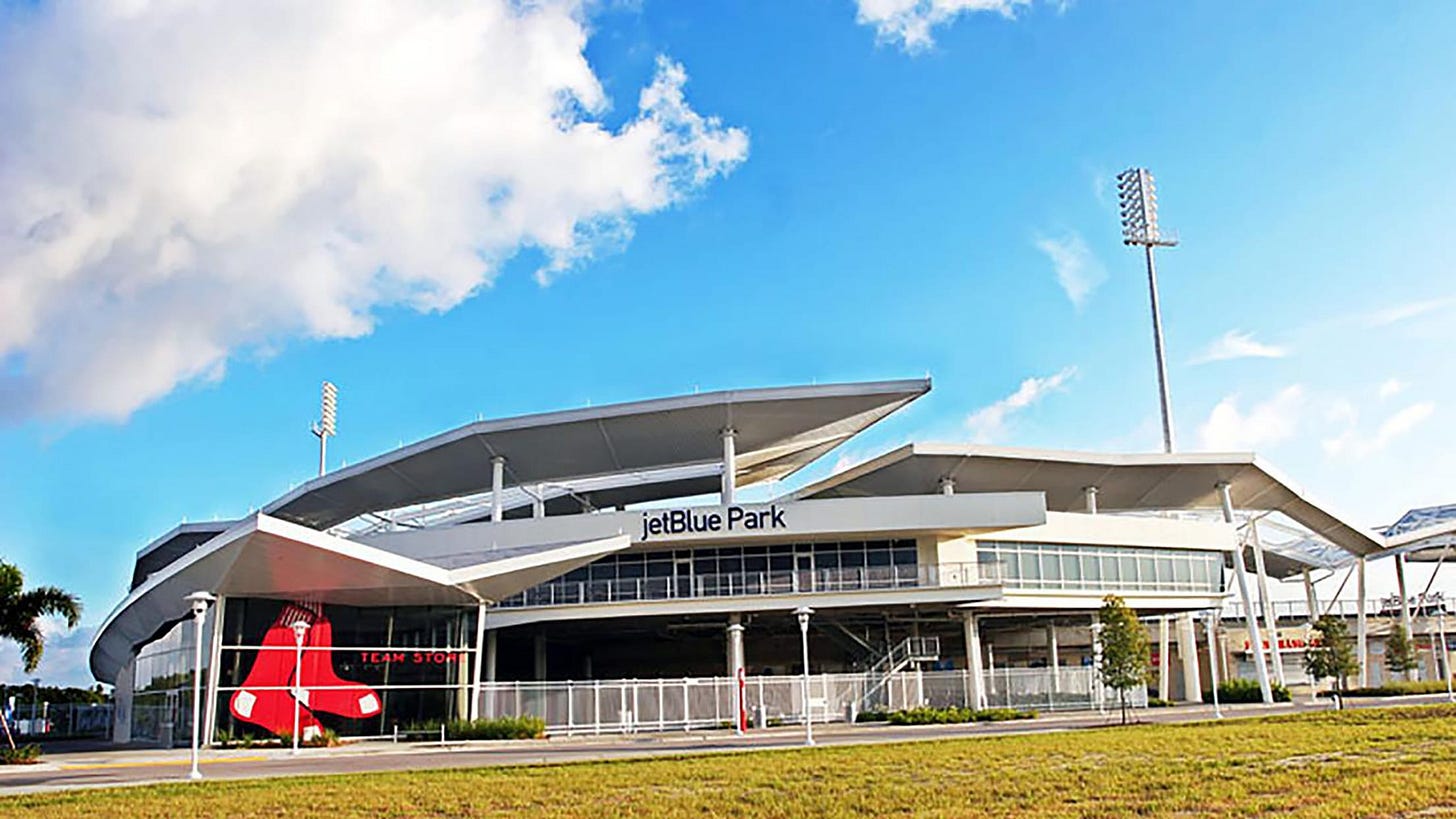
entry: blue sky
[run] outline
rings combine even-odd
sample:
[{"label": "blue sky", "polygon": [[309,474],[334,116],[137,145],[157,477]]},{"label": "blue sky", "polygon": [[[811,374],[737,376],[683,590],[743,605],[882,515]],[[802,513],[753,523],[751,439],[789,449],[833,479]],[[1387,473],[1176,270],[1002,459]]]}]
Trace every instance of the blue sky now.
[{"label": "blue sky", "polygon": [[[331,141],[308,107],[283,115],[313,44],[358,45],[378,33],[291,37],[346,28],[327,19],[281,25],[260,52],[241,48],[231,77],[201,57],[186,85],[158,84],[138,21],[25,6],[0,13],[0,166],[0,217],[0,296],[0,323],[25,329],[0,338],[0,554],[21,564],[32,583],[58,583],[81,594],[92,626],[121,599],[135,549],[180,521],[241,515],[312,474],[318,381],[340,385],[340,433],[329,449],[333,468],[473,419],[710,389],[931,374],[934,392],[802,478],[912,438],[1144,452],[1160,446],[1141,254],[1120,246],[1111,175],[1134,163],[1158,177],[1162,221],[1183,244],[1158,256],[1179,448],[1257,449],[1311,492],[1368,526],[1389,522],[1407,507],[1456,500],[1456,387],[1448,361],[1456,334],[1456,273],[1449,235],[1455,200],[1452,4],[1030,3],[924,21],[932,41],[908,43],[851,1],[643,3],[568,6],[549,65],[568,77],[552,86],[500,58],[473,56],[475,77],[405,73],[394,91],[340,73],[318,92],[362,110],[396,92],[424,107],[359,120],[358,140]],[[368,194],[300,196],[285,208],[194,200],[217,188],[219,156],[286,156],[300,142],[303,168],[413,168]],[[4,289],[41,276],[19,243],[37,235],[36,198],[96,193],[140,204],[107,241],[108,263],[44,258],[54,288]],[[581,106],[613,150],[503,138],[481,154],[476,138],[543,115],[532,102],[581,85],[584,64],[604,96]],[[490,210],[455,223],[456,180],[491,162],[510,165],[486,189],[493,202],[544,190],[521,227]],[[145,111],[145,139],[112,140],[102,110]],[[193,245],[176,259],[139,213],[162,213]],[[89,145],[36,135],[93,128],[112,167],[91,168]],[[157,24],[190,26],[204,46],[238,11]],[[313,267],[290,261],[343,234],[353,245]],[[343,283],[303,311],[279,311],[273,301],[309,300],[314,280]],[[206,125],[253,106],[260,120],[219,135]],[[248,234],[207,245],[221,219],[248,222]],[[454,239],[469,252],[436,259],[431,238]],[[659,128],[651,148],[631,143],[634,122]],[[85,56],[94,73],[61,68],[66,48]],[[491,95],[514,82],[531,90],[502,102]],[[218,272],[262,246],[254,266]],[[664,90],[666,103],[640,103],[643,88]],[[165,285],[135,272],[168,265]],[[156,186],[160,173],[189,183]]]}]

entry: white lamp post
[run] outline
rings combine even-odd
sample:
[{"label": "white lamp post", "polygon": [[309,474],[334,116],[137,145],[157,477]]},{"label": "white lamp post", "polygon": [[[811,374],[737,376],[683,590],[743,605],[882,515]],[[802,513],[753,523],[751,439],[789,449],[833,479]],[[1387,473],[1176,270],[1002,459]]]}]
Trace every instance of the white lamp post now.
[{"label": "white lamp post", "polygon": [[810,747],[815,744],[813,737],[812,724],[812,715],[810,704],[809,656],[808,633],[809,622],[814,610],[807,606],[801,606],[794,610],[800,627],[801,635],[803,670],[801,683],[802,699],[805,722],[805,744]]},{"label": "white lamp post", "polygon": [[294,633],[296,646],[295,669],[293,680],[292,694],[295,702],[294,711],[292,741],[292,754],[299,754],[300,740],[299,733],[302,702],[305,694],[301,684],[301,664],[304,638],[310,624],[302,619],[293,623],[291,627]]},{"label": "white lamp post", "polygon": [[202,651],[205,615],[209,605],[217,598],[204,591],[197,591],[183,598],[190,603],[195,627],[195,649],[194,656],[191,746],[191,766],[189,778],[195,781],[203,778],[199,767],[200,745],[200,729],[202,709],[201,677]]}]

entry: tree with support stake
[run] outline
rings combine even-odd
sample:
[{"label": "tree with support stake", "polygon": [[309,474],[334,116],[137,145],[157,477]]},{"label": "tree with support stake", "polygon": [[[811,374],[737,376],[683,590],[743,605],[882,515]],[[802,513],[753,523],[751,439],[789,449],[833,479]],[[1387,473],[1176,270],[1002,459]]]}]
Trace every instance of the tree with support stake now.
[{"label": "tree with support stake", "polygon": [[1142,686],[1146,686],[1150,679],[1150,648],[1146,632],[1135,611],[1127,606],[1121,597],[1109,595],[1104,598],[1098,617],[1101,627],[1097,635],[1101,658],[1097,673],[1101,684],[1118,692],[1122,725],[1128,723],[1128,692]]},{"label": "tree with support stake", "polygon": [[1328,678],[1335,681],[1336,690],[1342,692],[1346,689],[1349,675],[1357,673],[1359,669],[1353,641],[1343,618],[1331,615],[1323,615],[1315,622],[1313,639],[1304,656],[1304,668],[1318,686],[1319,680]]},{"label": "tree with support stake", "polygon": [[1395,623],[1385,641],[1385,656],[1384,663],[1387,669],[1394,674],[1404,674],[1418,668],[1419,662],[1415,645],[1403,624]]}]

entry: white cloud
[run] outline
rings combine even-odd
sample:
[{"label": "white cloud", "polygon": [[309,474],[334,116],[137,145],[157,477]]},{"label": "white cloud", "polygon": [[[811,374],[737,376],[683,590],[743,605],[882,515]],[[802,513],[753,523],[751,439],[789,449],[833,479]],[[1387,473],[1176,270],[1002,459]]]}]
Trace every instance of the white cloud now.
[{"label": "white cloud", "polygon": [[1336,457],[1364,458],[1383,451],[1394,441],[1410,432],[1434,413],[1436,406],[1433,401],[1424,401],[1409,405],[1387,417],[1372,434],[1362,435],[1358,428],[1358,418],[1353,412],[1346,417],[1347,426],[1339,435],[1323,440],[1322,445],[1327,456]]},{"label": "white cloud", "polygon": [[356,3],[343,0],[174,3],[98,2],[10,13],[0,35],[0,399],[0,415],[120,418],[190,380],[220,377],[230,356],[273,349],[290,339],[355,337],[370,332],[381,306],[445,311],[493,281],[503,262],[525,247],[542,251],[541,281],[630,239],[633,217],[671,206],[747,157],[747,134],[694,111],[683,97],[684,69],[665,58],[620,127],[602,124],[610,103],[583,52],[589,36],[582,0]]},{"label": "white cloud", "polygon": [[1287,440],[1295,431],[1305,403],[1304,389],[1296,384],[1285,388],[1268,400],[1254,405],[1245,413],[1240,408],[1238,395],[1227,396],[1217,404],[1199,430],[1201,449],[1212,451],[1254,450]]},{"label": "white cloud", "polygon": [[1011,416],[1034,405],[1050,393],[1061,390],[1066,383],[1076,375],[1076,367],[1070,366],[1052,375],[1044,377],[1032,377],[1025,379],[1014,393],[994,403],[976,410],[966,418],[965,425],[972,435],[973,440],[978,443],[990,443],[998,439],[1006,432],[1007,424]]},{"label": "white cloud", "polygon": [[1201,352],[1192,359],[1190,363],[1196,364],[1245,358],[1282,358],[1288,355],[1288,348],[1282,346],[1267,344],[1256,340],[1251,333],[1238,330],[1230,330],[1211,343]]},{"label": "white cloud", "polygon": [[8,641],[0,641],[0,683],[17,684],[39,677],[43,686],[64,686],[91,687],[96,681],[89,670],[89,646],[96,633],[96,626],[81,626],[71,631],[60,618],[42,618],[39,624],[45,639],[45,645],[40,664],[35,672],[25,673],[18,644]]},{"label": "white cloud", "polygon": [[1058,282],[1075,307],[1080,310],[1093,290],[1107,280],[1108,275],[1106,270],[1093,254],[1082,237],[1077,232],[1069,232],[1057,238],[1040,238],[1035,241],[1036,247],[1048,257],[1052,263]]},{"label": "white cloud", "polygon": [[1365,316],[1365,324],[1370,327],[1385,327],[1456,306],[1456,297],[1445,297],[1414,301],[1371,312]]},{"label": "white cloud", "polygon": [[1393,397],[1406,389],[1409,385],[1405,382],[1397,378],[1390,378],[1383,382],[1380,386],[1378,391],[1379,397],[1383,400]]},{"label": "white cloud", "polygon": [[[932,29],[963,15],[977,13],[993,13],[1012,20],[1020,7],[1029,6],[1033,0],[858,0],[857,23],[874,26],[879,41],[897,44],[907,52],[916,53],[933,46]],[[1059,11],[1065,10],[1067,2],[1056,3]]]}]

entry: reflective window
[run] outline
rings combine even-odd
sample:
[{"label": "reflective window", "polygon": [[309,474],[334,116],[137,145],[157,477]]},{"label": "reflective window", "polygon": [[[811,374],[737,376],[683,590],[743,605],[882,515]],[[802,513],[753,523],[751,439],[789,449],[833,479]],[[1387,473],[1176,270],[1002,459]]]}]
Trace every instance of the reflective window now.
[{"label": "reflective window", "polygon": [[1005,585],[1015,588],[1101,590],[1222,592],[1222,554],[1218,552],[1157,548],[979,541],[978,558],[981,564],[998,563]]}]

